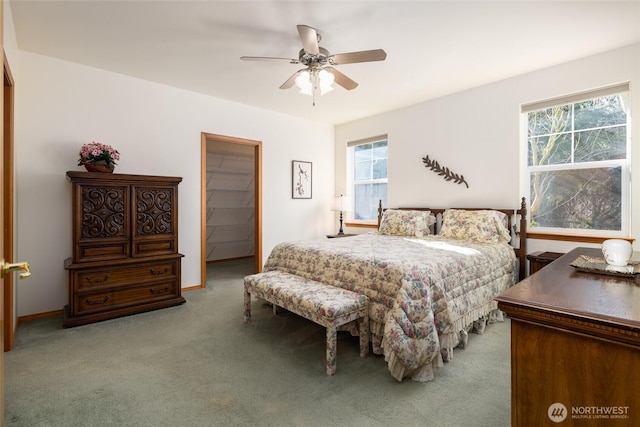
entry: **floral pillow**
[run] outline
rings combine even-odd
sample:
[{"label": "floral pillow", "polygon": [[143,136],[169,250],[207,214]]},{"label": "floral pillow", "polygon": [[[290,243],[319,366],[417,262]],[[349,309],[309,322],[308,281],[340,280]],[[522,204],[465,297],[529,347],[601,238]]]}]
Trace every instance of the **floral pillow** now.
[{"label": "floral pillow", "polygon": [[507,214],[504,213],[500,211],[492,210],[477,210],[479,211],[474,211],[476,212],[484,214],[488,216],[492,216],[496,218],[504,227],[508,229],[508,219]]},{"label": "floral pillow", "polygon": [[388,209],[384,213],[378,233],[384,235],[407,236],[423,237],[431,233],[430,227],[435,223],[435,218],[430,211],[400,210]]},{"label": "floral pillow", "polygon": [[472,211],[452,209],[444,211],[441,230],[439,234],[440,237],[459,240],[468,240],[483,243],[495,243],[502,242],[509,243],[511,239],[509,232],[495,215],[480,211]]}]

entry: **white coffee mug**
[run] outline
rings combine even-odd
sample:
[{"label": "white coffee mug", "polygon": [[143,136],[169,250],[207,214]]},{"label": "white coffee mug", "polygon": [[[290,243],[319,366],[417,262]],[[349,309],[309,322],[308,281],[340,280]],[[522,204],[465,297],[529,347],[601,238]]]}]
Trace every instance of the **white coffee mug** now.
[{"label": "white coffee mug", "polygon": [[610,239],[604,241],[602,245],[602,250],[606,263],[613,266],[626,266],[632,255],[633,251],[631,243],[626,240],[620,239]]}]

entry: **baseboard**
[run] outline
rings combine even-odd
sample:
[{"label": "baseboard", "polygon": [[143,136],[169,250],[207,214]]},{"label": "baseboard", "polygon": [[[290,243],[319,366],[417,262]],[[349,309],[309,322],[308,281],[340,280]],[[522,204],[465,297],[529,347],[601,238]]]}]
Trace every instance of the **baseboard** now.
[{"label": "baseboard", "polygon": [[48,312],[34,314],[23,316],[19,316],[17,319],[18,324],[24,322],[34,320],[62,315],[63,311],[61,308],[60,310],[56,310]]}]

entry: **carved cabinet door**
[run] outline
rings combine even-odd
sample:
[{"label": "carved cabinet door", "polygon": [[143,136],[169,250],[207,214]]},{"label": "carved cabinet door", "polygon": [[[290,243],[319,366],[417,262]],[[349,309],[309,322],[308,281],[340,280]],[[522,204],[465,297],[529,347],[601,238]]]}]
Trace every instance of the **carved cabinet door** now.
[{"label": "carved cabinet door", "polygon": [[94,182],[75,182],[73,187],[74,197],[74,217],[80,220],[74,221],[74,262],[83,262],[122,259],[130,256],[130,213],[128,207],[130,196],[130,186],[126,185],[109,183],[101,184]]},{"label": "carved cabinet door", "polygon": [[132,216],[133,220],[132,239],[132,257],[136,257],[176,253],[178,240],[177,231],[177,185],[136,185],[131,187],[132,199]]}]

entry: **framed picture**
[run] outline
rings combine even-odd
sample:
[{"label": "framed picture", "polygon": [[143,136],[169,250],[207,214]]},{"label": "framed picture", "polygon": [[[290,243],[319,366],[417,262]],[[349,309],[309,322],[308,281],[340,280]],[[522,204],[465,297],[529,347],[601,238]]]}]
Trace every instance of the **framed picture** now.
[{"label": "framed picture", "polygon": [[312,162],[298,161],[294,160],[292,163],[292,199],[312,199]]}]

